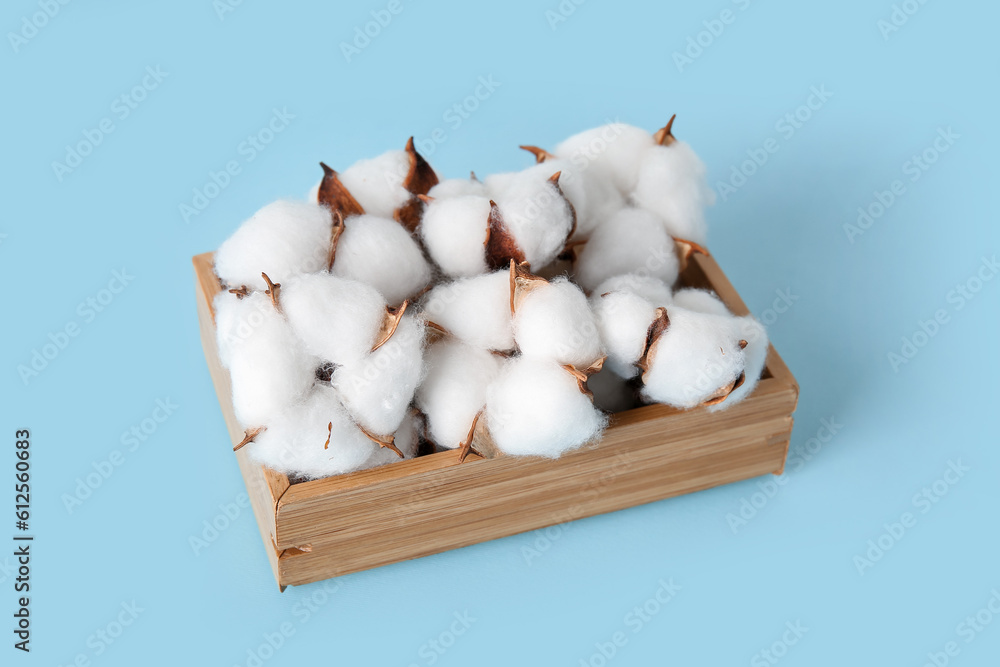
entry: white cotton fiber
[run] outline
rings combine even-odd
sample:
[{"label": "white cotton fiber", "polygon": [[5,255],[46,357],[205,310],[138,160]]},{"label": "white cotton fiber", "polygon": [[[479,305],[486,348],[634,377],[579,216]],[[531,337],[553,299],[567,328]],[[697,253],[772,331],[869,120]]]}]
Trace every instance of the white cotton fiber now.
[{"label": "white cotton fiber", "polygon": [[640,128],[620,123],[612,123],[573,135],[558,145],[554,152],[557,157],[567,160],[575,165],[582,166],[589,172],[604,181],[613,183],[621,194],[626,195],[634,190],[639,176],[639,167],[643,154],[655,144],[652,134]]},{"label": "white cotton fiber", "polygon": [[442,284],[435,287],[423,298],[423,315],[426,320],[442,327],[454,336],[476,347],[489,350],[506,351],[514,348],[513,331],[510,304],[511,298],[509,269]]},{"label": "white cotton fiber", "polygon": [[590,376],[587,382],[587,387],[593,395],[593,403],[597,409],[610,413],[616,413],[635,408],[641,406],[633,386],[625,379],[605,367],[600,371]]},{"label": "white cotton fiber", "polygon": [[522,354],[526,357],[545,359],[585,369],[600,359],[603,355],[598,326],[587,299],[582,290],[565,278],[558,278],[550,283],[538,282],[518,303],[513,320],[515,341]]},{"label": "white cotton fiber", "polygon": [[728,408],[747,397],[757,385],[765,367],[769,345],[767,333],[763,325],[751,316],[733,318],[733,324],[736,328],[738,338],[747,341],[747,345],[744,350],[745,364],[745,379],[742,385],[736,388],[724,402],[708,407],[712,412]]},{"label": "white cotton fiber", "polygon": [[464,179],[462,178],[444,179],[428,191],[428,196],[435,199],[447,199],[465,196],[472,196],[489,197],[487,187],[485,183],[470,178]]},{"label": "white cotton fiber", "polygon": [[689,310],[705,313],[719,315],[730,315],[730,311],[714,292],[708,290],[691,288],[687,288],[678,291],[674,294],[673,299],[675,305]]},{"label": "white cotton fiber", "polygon": [[556,186],[547,179],[556,172],[550,172],[547,177],[541,172],[532,169],[517,175],[503,193],[496,200],[502,215],[505,226],[523,253],[525,259],[533,269],[539,270],[552,262],[565,247],[573,226],[573,210]]},{"label": "white cotton fiber", "polygon": [[426,205],[418,231],[433,261],[450,277],[467,277],[487,272],[485,245],[489,228],[490,199],[480,196],[460,196],[452,198],[435,199]]},{"label": "white cotton fiber", "polygon": [[626,208],[598,226],[578,254],[574,267],[577,281],[584,289],[592,290],[602,282],[613,276],[636,272],[662,280],[669,285],[675,282],[679,273],[679,263],[673,239],[667,234],[660,220],[654,214],[638,209]]},{"label": "white cotton fiber", "polygon": [[535,455],[555,458],[598,437],[606,424],[606,417],[594,407],[589,397],[580,390],[577,379],[555,362],[523,358],[514,358],[506,363],[499,377],[488,389],[486,414],[489,433],[500,450],[509,455]]},{"label": "white cotton fiber", "polygon": [[398,429],[406,414],[423,371],[424,322],[416,316],[404,315],[389,340],[375,351],[356,361],[348,362],[335,369],[331,381],[332,386],[339,391],[349,412],[360,425],[373,434],[380,436],[390,435]]},{"label": "white cotton fiber", "polygon": [[365,214],[348,218],[338,244],[332,274],[367,284],[378,290],[390,305],[397,306],[404,300],[419,294],[431,281],[432,271],[419,246],[408,231],[394,220]]},{"label": "white cotton fiber", "polygon": [[[499,197],[507,191],[517,178],[520,172],[502,172],[500,173],[490,174],[485,177],[484,184],[487,196],[495,199]],[[548,173],[550,177],[556,171]]]},{"label": "white cotton fiber", "polygon": [[427,418],[427,430],[430,440],[441,447],[452,449],[457,447],[465,441],[475,418],[485,405],[487,388],[499,374],[502,364],[501,358],[492,352],[473,347],[459,340],[446,338],[429,347],[426,357],[427,373],[416,393],[416,405]]},{"label": "white cotton fiber", "polygon": [[261,292],[254,292],[241,300],[228,294],[217,299],[217,337],[224,364],[228,363],[233,389],[233,401],[237,420],[246,428],[265,426],[286,408],[302,400],[313,385],[318,360],[307,353],[282,314],[274,308],[269,298]]},{"label": "white cotton fiber", "polygon": [[[253,460],[284,474],[302,476],[310,479],[349,472],[363,468],[380,448],[363,434],[343,407],[335,390],[318,384],[303,401],[290,407],[275,417],[259,435],[245,449]],[[329,446],[325,446],[329,437]]]},{"label": "white cotton fiber", "polygon": [[401,460],[414,458],[416,455],[419,443],[419,420],[411,410],[406,416],[394,436],[394,445],[403,455],[403,459],[394,451],[390,448],[377,446],[375,450],[361,468],[365,469],[372,468],[397,462]]},{"label": "white cotton fiber", "polygon": [[710,400],[726,395],[726,390],[736,383],[745,366],[744,351],[740,348],[738,335],[731,316],[712,315],[674,307],[668,309],[669,327],[651,344],[648,356],[648,368],[643,374],[643,396],[649,400],[682,408],[696,407]]},{"label": "white cotton fiber", "polygon": [[598,296],[613,291],[627,291],[642,297],[656,306],[669,306],[673,301],[672,291],[669,285],[658,279],[646,275],[630,273],[612,277],[602,282],[591,293]]},{"label": "white cotton fiber", "polygon": [[405,150],[390,150],[375,158],[360,160],[339,174],[341,182],[368,214],[391,219],[395,211],[409,200],[411,195],[403,185],[410,169],[410,157]]},{"label": "white cotton fiber", "polygon": [[632,198],[636,205],[653,212],[663,219],[669,233],[673,236],[701,244],[706,244],[707,228],[703,210],[714,202],[714,196],[706,181],[706,168],[687,143],[676,141],[668,146],[654,146],[645,153],[639,171],[639,177]]},{"label": "white cotton fiber", "polygon": [[341,364],[361,359],[369,353],[375,344],[386,313],[386,301],[375,288],[359,282],[337,277],[324,272],[302,276],[284,285],[280,292],[281,306],[292,328],[310,353],[323,361]]},{"label": "white cotton fiber", "polygon": [[601,341],[608,356],[607,369],[624,378],[631,378],[639,372],[635,365],[640,359],[645,349],[648,330],[656,317],[657,305],[627,290],[614,290],[601,293],[596,292],[590,297]]},{"label": "white cotton fiber", "polygon": [[244,285],[252,289],[262,291],[267,288],[261,273],[266,272],[273,282],[279,283],[299,274],[319,271],[325,266],[331,231],[330,211],[314,203],[279,200],[262,208],[240,226],[219,248],[215,255],[215,271],[224,284],[236,288]]}]

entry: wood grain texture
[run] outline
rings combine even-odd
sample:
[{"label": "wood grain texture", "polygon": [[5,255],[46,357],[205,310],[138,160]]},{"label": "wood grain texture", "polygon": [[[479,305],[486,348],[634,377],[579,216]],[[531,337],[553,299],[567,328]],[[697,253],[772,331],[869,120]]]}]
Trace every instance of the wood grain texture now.
[{"label": "wood grain texture", "polygon": [[[529,457],[470,458],[459,464],[456,450],[436,453],[374,469],[312,481],[293,483],[285,476],[252,464],[243,451],[236,454],[279,586],[297,585],[439,552],[783,470],[799,391],[794,379],[772,345],[763,379],[749,398],[727,410],[713,414],[702,408],[684,411],[656,404],[616,414],[601,441],[553,460]],[[228,372],[218,362],[211,302],[222,288],[213,272],[211,253],[194,257],[203,346],[233,443],[244,437],[232,409]],[[695,254],[682,277],[682,285],[714,289],[734,313],[747,314],[747,308],[712,257]]]}]

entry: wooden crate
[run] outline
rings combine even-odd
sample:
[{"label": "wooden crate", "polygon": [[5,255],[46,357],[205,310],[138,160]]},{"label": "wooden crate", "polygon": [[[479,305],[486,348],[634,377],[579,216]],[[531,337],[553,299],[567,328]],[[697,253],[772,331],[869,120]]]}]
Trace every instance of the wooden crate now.
[{"label": "wooden crate", "polygon": [[[460,464],[455,450],[435,453],[373,469],[301,483],[252,462],[244,450],[236,454],[275,576],[281,589],[423,556],[770,473],[781,474],[786,458],[798,394],[796,381],[772,346],[769,350],[764,376],[751,396],[728,410],[711,414],[705,408],[683,411],[656,404],[615,414],[601,442],[553,460],[529,457],[468,458]],[[229,373],[221,366],[216,343],[212,303],[221,286],[213,271],[211,252],[193,257],[202,345],[233,444],[245,436],[233,413]],[[711,256],[695,255],[681,278],[682,285],[712,288],[735,314],[748,314],[745,305]]]}]

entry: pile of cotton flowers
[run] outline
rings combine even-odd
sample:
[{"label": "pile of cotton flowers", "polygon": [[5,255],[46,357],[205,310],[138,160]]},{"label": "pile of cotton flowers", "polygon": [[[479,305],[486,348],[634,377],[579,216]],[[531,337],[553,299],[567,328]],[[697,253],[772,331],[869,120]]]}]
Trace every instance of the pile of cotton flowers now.
[{"label": "pile of cotton flowers", "polygon": [[526,145],[537,163],[519,172],[442,180],[409,140],[405,148],[355,163],[340,173],[322,163],[323,176],[306,201],[277,201],[256,212],[219,248],[214,267],[224,289],[214,301],[220,359],[231,375],[235,414],[247,436],[238,446],[267,467],[301,478],[316,478],[373,467],[437,448],[482,454],[554,456],[599,440],[611,413],[651,401],[683,408],[723,409],[749,395],[763,371],[768,347],[766,332],[752,317],[734,317],[710,291],[673,288],[693,253],[706,251],[704,209],[712,200],[703,165],[688,145],[672,136],[673,120],[655,134],[619,122],[576,134],[549,151]]}]

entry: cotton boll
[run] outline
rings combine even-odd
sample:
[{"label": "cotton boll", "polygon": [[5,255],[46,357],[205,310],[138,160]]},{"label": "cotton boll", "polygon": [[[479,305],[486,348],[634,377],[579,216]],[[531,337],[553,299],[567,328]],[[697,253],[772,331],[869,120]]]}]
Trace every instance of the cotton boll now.
[{"label": "cotton boll", "polygon": [[685,142],[675,141],[671,145],[655,146],[645,152],[639,171],[639,177],[631,197],[636,205],[653,212],[662,218],[669,233],[673,236],[702,244],[706,242],[707,228],[704,216],[704,208],[713,203],[714,197],[706,182],[706,168],[690,147]]},{"label": "cotton boll", "polygon": [[405,417],[423,372],[423,351],[425,332],[423,321],[416,317],[407,315],[401,318],[395,331],[386,343],[360,360],[347,362],[334,370],[331,380],[332,386],[338,390],[348,411],[363,428],[378,436],[390,435],[397,430]]},{"label": "cotton boll", "polygon": [[[419,442],[418,419],[411,411],[407,413],[402,423],[394,435],[394,445],[403,455],[402,459],[411,459],[416,456]],[[367,469],[389,464],[402,460],[397,453],[390,448],[376,447],[376,449],[361,468]]]},{"label": "cotton boll", "polygon": [[[499,173],[487,175],[484,181],[484,186],[486,189],[486,195],[495,199],[504,194],[511,186],[518,177],[519,172],[502,172]],[[549,172],[549,176],[555,172]]]},{"label": "cotton boll", "polygon": [[656,305],[640,296],[625,289],[592,294],[591,302],[600,337],[608,357],[606,368],[622,378],[634,377],[638,372],[637,364],[645,351],[648,331],[656,316]]},{"label": "cotton boll", "polygon": [[260,272],[266,272],[272,280],[279,283],[299,274],[315,272],[324,268],[331,231],[331,220],[329,211],[314,203],[279,200],[264,207],[243,223],[219,248],[215,255],[215,269],[218,276],[227,285],[236,288],[243,286],[262,291],[267,288]]},{"label": "cotton boll", "polygon": [[489,433],[498,448],[508,455],[535,455],[555,458],[598,437],[607,421],[603,414],[594,407],[589,397],[581,391],[578,380],[555,362],[525,358],[519,358],[508,361],[495,382],[488,388],[486,414]]},{"label": "cotton boll", "polygon": [[707,290],[690,288],[677,291],[673,297],[675,305],[689,310],[716,315],[730,315],[730,311],[714,292]]},{"label": "cotton boll", "polygon": [[496,201],[502,216],[503,226],[513,239],[523,254],[523,259],[537,270],[551,263],[564,248],[574,225],[574,211],[556,184],[548,179],[556,172],[551,172],[548,177],[542,176],[541,172],[529,170],[518,175]]},{"label": "cotton boll", "polygon": [[612,123],[576,134],[565,140],[556,147],[554,154],[558,157],[576,164],[587,164],[586,170],[604,181],[613,183],[621,194],[626,195],[634,190],[639,176],[639,167],[643,154],[655,144],[652,134],[640,128],[620,123]]},{"label": "cotton boll", "polygon": [[429,190],[428,196],[435,199],[448,199],[457,197],[470,196],[489,197],[488,190],[486,184],[477,180],[470,178],[466,179],[458,178],[453,179],[446,179],[440,182]]},{"label": "cotton boll", "polygon": [[737,336],[742,340],[747,341],[747,347],[743,350],[745,359],[745,381],[730,394],[723,402],[710,406],[709,410],[716,411],[728,408],[746,398],[754,389],[757,385],[765,368],[769,345],[767,333],[763,325],[751,316],[733,318],[733,324],[737,330]]},{"label": "cotton boll", "polygon": [[574,266],[577,280],[585,289],[592,290],[602,282],[613,276],[639,271],[670,284],[676,281],[679,273],[679,263],[673,239],[667,234],[661,222],[654,214],[639,209],[627,208],[618,212],[615,216],[598,226],[579,253]]},{"label": "cotton boll", "polygon": [[370,285],[379,291],[388,303],[395,306],[421,292],[431,281],[432,271],[419,246],[407,230],[393,220],[370,215],[348,217],[336,248],[336,257],[331,273],[337,276],[354,280]]},{"label": "cotton boll", "polygon": [[485,405],[487,388],[499,374],[502,364],[500,357],[486,350],[475,348],[459,340],[445,338],[430,347],[426,355],[427,374],[416,393],[416,405],[426,415],[429,438],[436,444],[447,449],[456,448],[466,440],[476,416]]},{"label": "cotton boll", "polygon": [[375,343],[386,314],[386,301],[374,287],[355,281],[337,277],[324,272],[302,276],[284,286],[280,293],[282,309],[293,329],[311,354],[322,360],[340,364],[363,358],[370,352]]},{"label": "cotton boll", "polygon": [[540,282],[521,299],[517,305],[513,320],[515,340],[523,356],[550,360],[584,369],[590,366],[604,356],[597,323],[584,293],[575,285],[562,277],[550,283]]},{"label": "cotton boll", "polygon": [[600,295],[614,291],[626,291],[641,297],[657,306],[669,306],[673,301],[672,291],[669,285],[659,279],[640,274],[631,273],[612,277],[602,282],[591,292],[595,295]]},{"label": "cotton boll", "polygon": [[423,298],[423,315],[426,320],[442,327],[451,334],[475,347],[491,350],[504,351],[514,349],[514,343],[510,303],[511,293],[509,269],[439,285],[435,287]]},{"label": "cotton boll", "polygon": [[426,205],[419,229],[419,233],[433,261],[450,277],[466,277],[488,272],[485,255],[485,245],[489,228],[490,200],[481,196],[459,196],[453,198],[435,199]]},{"label": "cotton boll", "polygon": [[405,150],[390,150],[375,158],[360,160],[339,174],[342,183],[364,209],[366,213],[384,218],[393,218],[394,212],[410,199],[411,193],[402,185],[410,170],[410,156]]},{"label": "cotton boll", "polygon": [[588,378],[587,387],[593,395],[593,403],[599,410],[610,413],[616,413],[639,407],[640,403],[637,398],[636,391],[630,383],[619,375],[606,368]]},{"label": "cotton boll", "polygon": [[305,399],[275,416],[263,431],[245,448],[253,460],[278,472],[312,479],[349,472],[362,468],[376,454],[379,447],[363,434],[342,405],[336,391],[328,387],[317,385]]},{"label": "cotton boll", "polygon": [[221,317],[217,319],[217,336],[231,375],[235,413],[239,423],[248,428],[264,426],[289,406],[301,400],[313,385],[317,359],[308,354],[281,313],[276,310],[267,296],[260,292],[255,292],[231,305],[222,309]]},{"label": "cotton boll", "polygon": [[730,316],[711,315],[674,307],[668,310],[669,325],[650,344],[645,361],[646,369],[643,374],[643,396],[649,400],[682,408],[691,408],[724,398],[738,383],[745,367],[745,356]]}]

